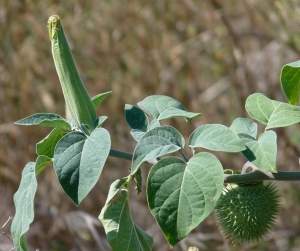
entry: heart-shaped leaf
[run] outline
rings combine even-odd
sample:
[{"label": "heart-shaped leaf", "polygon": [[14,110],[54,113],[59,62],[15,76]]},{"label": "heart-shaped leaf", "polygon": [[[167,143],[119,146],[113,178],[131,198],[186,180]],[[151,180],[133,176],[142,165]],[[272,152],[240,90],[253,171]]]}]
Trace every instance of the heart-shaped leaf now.
[{"label": "heart-shaped leaf", "polygon": [[32,115],[15,122],[15,124],[22,125],[37,125],[53,127],[67,130],[71,130],[71,126],[70,125],[65,119],[60,116],[56,114],[48,113],[38,113],[33,115]]},{"label": "heart-shaped leaf", "polygon": [[147,184],[147,194],[149,207],[170,245],[173,246],[185,237],[207,217],[214,209],[222,191],[223,183],[223,171],[222,166],[218,159],[213,154],[201,152],[195,155],[186,164],[183,160],[173,157],[168,157],[161,160],[152,167],[149,173]]},{"label": "heart-shaped leaf", "polygon": [[300,61],[296,61],[285,65],[282,69],[280,78],[283,91],[287,98],[291,104],[295,105],[299,102],[300,84]]},{"label": "heart-shaped leaf", "polygon": [[[128,193],[126,190],[122,190],[120,195],[115,199],[113,201],[109,201],[103,208],[100,213],[99,218],[103,225],[109,242],[114,251],[131,251],[135,250],[144,251],[151,251],[152,249],[153,241],[151,237],[134,223],[131,216],[129,204],[128,199]],[[115,188],[112,189],[115,191]],[[117,182],[118,184],[121,182]]]},{"label": "heart-shaped leaf", "polygon": [[62,137],[68,133],[68,131],[62,129],[56,128],[55,128],[41,141],[36,144],[36,151],[37,155],[42,155],[46,156],[50,158],[53,158],[54,154],[54,150],[57,143]]},{"label": "heart-shaped leaf", "polygon": [[232,130],[225,126],[220,124],[208,124],[199,127],[193,131],[189,138],[189,146],[193,149],[199,147],[205,148],[211,150],[217,151],[232,152],[239,152],[245,150],[246,148],[245,146],[238,136]]},{"label": "heart-shaped leaf", "polygon": [[103,128],[95,128],[88,138],[83,134],[79,132],[72,132],[64,136],[56,145],[54,157],[54,167],[59,181],[62,187],[69,197],[78,205],[86,196],[94,186],[99,178],[108,155],[111,146],[109,133]]},{"label": "heart-shaped leaf", "polygon": [[230,128],[234,133],[239,134],[244,134],[248,135],[253,138],[256,139],[257,135],[257,124],[251,120],[246,118],[239,118],[235,119],[230,127]]},{"label": "heart-shaped leaf", "polygon": [[276,169],[277,144],[276,139],[277,141],[277,136],[275,132],[273,131],[268,131],[261,134],[257,141],[254,139],[250,137],[246,137],[240,134],[240,136],[243,141],[247,147],[247,150],[243,151],[243,153],[247,159],[253,163],[254,165],[263,170],[269,172],[277,172]]},{"label": "heart-shaped leaf", "polygon": [[164,126],[162,127],[157,127],[149,131],[141,138],[136,147],[134,151],[131,170],[131,174],[134,174],[142,163],[149,160],[152,160],[163,155],[177,151],[184,147],[184,139],[180,132],[174,128],[170,126]]},{"label": "heart-shaped leaf", "polygon": [[246,101],[246,110],[250,116],[266,126],[266,130],[273,128],[281,127],[285,127],[300,122],[300,107],[293,105],[273,100],[268,98],[262,94],[256,93],[249,96]]},{"label": "heart-shaped leaf", "polygon": [[12,222],[11,229],[14,244],[16,251],[29,251],[26,240],[25,234],[29,229],[29,227],[32,222],[34,218],[34,198],[36,191],[37,187],[37,183],[35,169],[35,162],[29,162],[24,168],[22,172],[22,176],[19,188],[18,189],[14,196],[14,201],[16,212]]},{"label": "heart-shaped leaf", "polygon": [[149,96],[142,101],[138,103],[139,107],[140,107],[147,113],[159,121],[161,121],[169,118],[178,117],[183,117],[187,119],[189,121],[193,119],[202,115],[201,113],[196,113],[186,112],[182,104],[176,100],[170,97],[162,95],[151,95],[153,96]]},{"label": "heart-shaped leaf", "polygon": [[102,103],[102,101],[113,91],[109,91],[109,92],[102,93],[95,96],[91,98],[92,103],[95,109],[96,108]]}]

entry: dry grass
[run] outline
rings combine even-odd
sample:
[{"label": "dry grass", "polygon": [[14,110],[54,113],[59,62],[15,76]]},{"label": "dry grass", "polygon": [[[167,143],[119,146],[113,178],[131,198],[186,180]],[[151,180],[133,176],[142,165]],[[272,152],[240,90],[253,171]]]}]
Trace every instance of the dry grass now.
[{"label": "dry grass", "polygon": [[[299,20],[300,4],[295,0],[274,1],[266,0],[222,1],[218,0],[204,1],[189,0],[177,1],[116,0],[108,1],[83,0],[65,1],[48,1],[24,0],[24,1],[0,1],[0,143],[0,209],[5,209],[6,215],[0,214],[0,225],[7,220],[8,215],[13,215],[12,196],[18,186],[22,169],[27,162],[35,159],[35,144],[49,132],[48,128],[15,127],[12,122],[37,112],[51,112],[65,115],[64,103],[51,55],[46,23],[49,16],[56,13],[60,16],[82,78],[92,96],[110,90],[114,91],[98,110],[98,115],[108,115],[109,119],[104,125],[111,133],[114,148],[129,151],[133,150],[134,144],[123,116],[124,103],[134,104],[152,94],[165,94],[180,100],[188,110],[203,113],[203,117],[190,124],[175,119],[171,123],[187,137],[198,125],[205,123],[222,123],[228,125],[238,116],[245,116],[244,103],[247,96],[254,92],[261,92],[271,98],[284,100],[279,83],[280,69],[284,64],[298,59],[300,54]],[[30,245],[41,250],[93,250],[98,245],[88,233],[84,242],[76,242],[76,237],[66,222],[68,214],[73,211],[84,211],[96,218],[104,203],[109,184],[114,180],[127,174],[129,162],[109,159],[104,172],[95,188],[77,209],[63,193],[51,167],[40,176],[36,201],[36,217],[28,236]],[[279,187],[284,195],[283,210],[278,226],[273,235],[264,242],[254,246],[229,247],[217,230],[212,216],[200,225],[186,241],[175,247],[176,251],[187,250],[187,245],[196,245],[202,250],[296,250],[299,245],[299,198],[297,191],[300,186],[296,183],[280,183]],[[277,130],[279,137],[278,170],[296,170],[298,166],[299,147],[297,143],[300,128],[296,127]],[[132,196],[132,209],[135,219],[140,226],[154,236],[156,250],[165,251],[169,248],[148,210],[144,195]],[[219,154],[225,168],[239,169],[245,160],[241,155]],[[104,234],[103,228],[96,226],[101,240]]]}]

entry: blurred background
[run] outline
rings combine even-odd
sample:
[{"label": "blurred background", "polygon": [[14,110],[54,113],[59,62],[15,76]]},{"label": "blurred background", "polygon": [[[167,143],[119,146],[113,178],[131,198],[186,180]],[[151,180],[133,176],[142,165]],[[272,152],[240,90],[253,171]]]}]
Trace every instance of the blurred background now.
[{"label": "blurred background", "polygon": [[[2,0],[0,4],[0,202],[0,227],[14,214],[13,196],[19,185],[22,169],[27,162],[36,160],[35,145],[50,132],[51,128],[14,126],[13,122],[35,113],[42,112],[56,113],[65,116],[65,105],[52,58],[47,26],[48,16],[55,14],[59,15],[81,76],[91,96],[111,90],[111,94],[97,110],[98,114],[110,116],[103,126],[111,133],[112,147],[132,153],[135,145],[124,118],[124,107],[125,103],[134,105],[149,95],[158,94],[168,95],[180,101],[188,111],[202,112],[203,116],[189,123],[179,119],[167,121],[187,138],[196,127],[206,123],[221,123],[229,126],[236,117],[247,117],[244,107],[247,96],[255,92],[260,92],[272,99],[286,101],[280,86],[280,77],[281,66],[300,59],[300,3],[296,0],[252,0],[234,1],[206,0],[202,1],[190,0],[174,1],[154,0],[76,0],[72,1]],[[38,178],[39,184],[35,201],[35,219],[27,235],[30,248],[46,251],[111,250],[105,239],[104,230],[97,218],[104,204],[109,186],[115,179],[128,175],[130,162],[110,157],[96,186],[78,208],[71,201],[62,191],[52,167],[48,167]],[[187,251],[189,246],[195,246],[202,250],[288,250],[293,251],[300,250],[300,201],[299,182],[276,182],[282,196],[282,210],[274,231],[258,244],[232,245],[220,234],[212,214],[185,239],[172,249],[176,251]],[[288,128],[275,130],[278,135],[278,170],[299,170],[299,149],[300,131],[299,126],[292,126]],[[155,221],[148,210],[144,192],[138,196],[134,190],[131,200],[132,214],[136,223],[155,239],[154,250],[165,251],[170,249]],[[225,168],[240,169],[246,160],[242,154],[217,154]],[[6,235],[0,235],[0,251],[6,251],[13,247]],[[0,231],[9,235],[10,220]],[[144,166],[143,175],[145,181],[149,167]]]}]

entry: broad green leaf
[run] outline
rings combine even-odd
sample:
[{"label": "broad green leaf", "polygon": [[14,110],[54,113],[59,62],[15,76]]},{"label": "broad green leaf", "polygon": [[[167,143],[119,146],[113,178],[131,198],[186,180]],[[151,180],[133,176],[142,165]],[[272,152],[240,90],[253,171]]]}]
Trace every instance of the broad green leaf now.
[{"label": "broad green leaf", "polygon": [[234,133],[239,134],[245,134],[250,136],[255,139],[256,139],[257,135],[257,124],[251,120],[246,118],[239,118],[235,119],[230,127],[230,128]]},{"label": "broad green leaf", "polygon": [[62,187],[69,197],[78,205],[86,196],[94,186],[99,178],[106,160],[109,153],[111,143],[109,133],[103,128],[95,128],[88,138],[83,134],[79,132],[72,132],[64,136],[56,145],[54,157],[54,167],[59,181]]},{"label": "broad green leaf", "polygon": [[184,147],[184,139],[180,132],[174,128],[170,126],[165,126],[161,127],[157,127],[149,131],[141,138],[136,147],[133,154],[133,158],[131,170],[131,174],[134,174],[142,163],[149,160],[152,160],[163,155],[177,151]]},{"label": "broad green leaf", "polygon": [[300,61],[297,61],[284,65],[281,71],[281,74],[280,78],[283,91],[285,95],[291,104],[295,105],[299,102],[300,84]]},{"label": "broad green leaf", "polygon": [[134,139],[138,142],[146,133],[146,132],[138,130],[139,129],[132,129],[130,132]]},{"label": "broad green leaf", "polygon": [[249,96],[246,101],[246,110],[250,116],[266,126],[266,130],[273,128],[281,127],[285,127],[300,122],[300,107],[270,99],[263,95],[264,94],[256,93]]},{"label": "broad green leaf", "polygon": [[101,116],[97,118],[96,123],[96,128],[99,127],[101,127],[104,122],[107,118],[107,116]]},{"label": "broad green leaf", "polygon": [[101,211],[99,218],[103,225],[107,236],[107,239],[111,246],[114,251],[151,251],[152,249],[153,241],[151,237],[134,223],[131,214],[128,199],[128,193],[126,190],[122,190],[118,198],[106,204]]},{"label": "broad green leaf", "polygon": [[125,107],[125,118],[128,125],[133,129],[139,130],[145,132],[146,132],[149,124],[149,121],[147,115],[139,108],[132,105],[126,104]]},{"label": "broad green leaf", "polygon": [[247,159],[260,169],[270,172],[277,172],[276,169],[277,144],[276,139],[277,141],[277,136],[275,132],[273,131],[268,131],[261,134],[257,141],[254,139],[250,137],[240,135],[242,139],[247,147],[247,150],[243,151],[243,153]]},{"label": "broad green leaf", "polygon": [[221,194],[224,181],[223,169],[221,164],[215,156],[209,153],[201,153],[194,155],[187,164],[183,160],[173,157],[168,157],[161,160],[152,167],[149,173],[147,184],[147,194],[149,207],[170,245],[173,246],[185,237],[207,217],[214,209]]},{"label": "broad green leaf", "polygon": [[36,151],[37,155],[42,155],[46,156],[50,158],[53,158],[54,154],[54,150],[57,143],[62,137],[68,133],[68,131],[62,129],[56,128],[55,128],[42,140],[36,144]]},{"label": "broad green leaf", "polygon": [[36,174],[36,177],[38,177],[41,172],[48,166],[53,162],[51,158],[48,157],[43,155],[39,155],[37,158],[36,163],[36,168],[35,166],[36,172],[35,170]]},{"label": "broad green leaf", "polygon": [[166,119],[174,117],[183,117],[187,119],[187,120],[191,120],[197,117],[201,116],[201,114],[199,113],[194,113],[186,112],[182,104],[176,100],[170,97],[162,95],[151,95],[153,96],[149,96],[142,101],[138,103],[139,107],[140,107],[147,113],[153,117],[160,121]]},{"label": "broad green leaf", "polygon": [[38,113],[33,115],[32,115],[15,122],[15,124],[22,125],[37,125],[53,127],[67,130],[71,130],[71,126],[70,125],[65,119],[60,116],[56,114],[48,113]]},{"label": "broad green leaf", "polygon": [[14,196],[14,201],[16,212],[12,222],[11,228],[11,232],[14,244],[16,251],[29,251],[26,240],[25,235],[28,230],[30,225],[34,218],[34,198],[36,191],[37,187],[37,183],[35,171],[35,162],[29,162],[24,168],[22,172],[22,176],[19,188],[18,189]]},{"label": "broad green leaf", "polygon": [[205,148],[211,150],[217,151],[232,152],[239,152],[245,150],[246,148],[245,146],[238,136],[232,130],[225,126],[220,124],[208,124],[199,127],[193,131],[189,138],[189,146],[193,149],[199,147]]},{"label": "broad green leaf", "polygon": [[96,108],[102,103],[102,101],[113,91],[109,91],[109,92],[102,93],[95,96],[91,98],[92,103],[95,109]]}]

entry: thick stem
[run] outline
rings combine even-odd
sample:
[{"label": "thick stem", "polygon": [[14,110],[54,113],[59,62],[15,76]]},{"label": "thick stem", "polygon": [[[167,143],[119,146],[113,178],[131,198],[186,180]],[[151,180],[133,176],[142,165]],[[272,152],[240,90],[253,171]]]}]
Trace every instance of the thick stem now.
[{"label": "thick stem", "polygon": [[[279,171],[276,173],[267,172],[263,172],[256,170],[253,171],[249,173],[239,174],[235,174],[231,175],[227,174],[224,175],[224,182],[227,183],[238,183],[251,182],[268,180],[281,181],[300,181],[300,172],[295,172]],[[126,152],[125,152],[111,148],[110,151],[109,156],[120,158],[127,160],[132,161],[133,154]],[[152,160],[147,162],[149,164],[154,164],[158,161],[156,160]]]},{"label": "thick stem", "polygon": [[125,152],[111,148],[109,153],[109,157],[110,156],[118,158],[121,158],[127,160],[132,161],[133,154],[126,152]]},{"label": "thick stem", "polygon": [[224,177],[224,182],[227,183],[237,183],[246,182],[261,181],[265,180],[284,181],[299,181],[300,179],[300,172],[295,172],[279,171],[276,173],[271,173],[265,172],[269,174],[267,174],[260,172],[255,171],[250,173],[240,174],[231,175],[225,174]]}]

